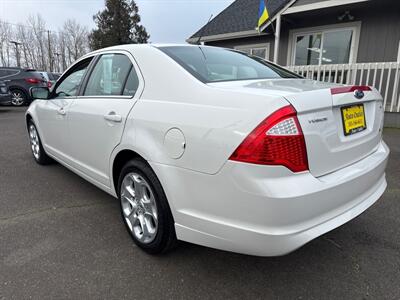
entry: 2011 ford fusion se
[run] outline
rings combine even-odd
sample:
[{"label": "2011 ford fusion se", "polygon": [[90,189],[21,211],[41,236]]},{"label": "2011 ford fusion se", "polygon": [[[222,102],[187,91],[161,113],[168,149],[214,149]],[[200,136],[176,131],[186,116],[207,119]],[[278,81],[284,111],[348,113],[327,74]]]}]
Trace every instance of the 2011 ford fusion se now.
[{"label": "2011 ford fusion se", "polygon": [[307,80],[276,65],[234,50],[194,45],[123,45],[104,49],[85,55],[67,70],[52,89],[32,88],[31,94],[36,99],[27,110],[26,119],[33,158],[40,164],[57,161],[108,193],[119,198],[122,218],[135,243],[149,253],[160,253],[170,249],[180,240],[220,249],[253,255],[266,256],[283,255],[356,217],[377,201],[386,188],[385,172],[389,151],[382,138],[384,108],[382,98],[375,88],[364,86],[342,86]]}]

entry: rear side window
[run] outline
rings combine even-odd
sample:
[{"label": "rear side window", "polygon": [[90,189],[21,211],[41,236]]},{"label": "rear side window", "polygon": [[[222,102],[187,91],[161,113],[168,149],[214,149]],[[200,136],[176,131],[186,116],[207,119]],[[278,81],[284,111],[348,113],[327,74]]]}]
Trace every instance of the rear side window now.
[{"label": "rear side window", "polygon": [[118,95],[122,95],[127,78],[132,66],[130,59],[126,55],[120,54],[105,54],[100,57],[93,70],[88,81],[84,94],[86,96],[99,96]]},{"label": "rear side window", "polygon": [[17,70],[8,70],[6,71],[8,76],[11,76],[16,75],[21,71]]},{"label": "rear side window", "polygon": [[123,95],[130,96],[134,96],[138,88],[139,84],[139,80],[137,74],[135,70],[132,66],[124,88]]},{"label": "rear side window", "polygon": [[168,47],[160,47],[159,49],[168,55],[199,80],[206,83],[224,81],[244,80],[259,79],[286,78],[300,78],[295,74],[261,59],[254,57],[238,51],[214,47],[190,46],[170,46]]},{"label": "rear side window", "polygon": [[0,78],[2,77],[6,77],[16,75],[20,72],[19,70],[7,69],[1,69],[0,72]]},{"label": "rear side window", "polygon": [[56,78],[54,73],[47,73],[47,74],[49,78],[49,80],[54,81],[56,81],[58,79]]}]

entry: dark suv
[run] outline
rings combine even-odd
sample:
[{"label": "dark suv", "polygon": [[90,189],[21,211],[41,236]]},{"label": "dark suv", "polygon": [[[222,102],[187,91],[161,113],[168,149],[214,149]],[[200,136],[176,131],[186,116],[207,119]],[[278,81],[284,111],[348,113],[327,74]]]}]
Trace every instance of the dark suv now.
[{"label": "dark suv", "polygon": [[11,104],[17,106],[28,105],[32,100],[29,92],[31,87],[46,87],[47,83],[44,77],[40,73],[35,70],[31,69],[25,69],[13,67],[0,67],[0,80],[5,82],[11,94]]},{"label": "dark suv", "polygon": [[11,96],[7,87],[6,83],[2,81],[0,81],[0,105],[7,105],[11,104]]}]

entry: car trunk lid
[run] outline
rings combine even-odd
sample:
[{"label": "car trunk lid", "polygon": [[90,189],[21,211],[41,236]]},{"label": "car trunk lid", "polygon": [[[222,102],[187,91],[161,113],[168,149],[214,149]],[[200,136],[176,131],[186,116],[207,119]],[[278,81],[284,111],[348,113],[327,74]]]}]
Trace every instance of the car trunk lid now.
[{"label": "car trunk lid", "polygon": [[[363,92],[364,96],[357,98],[354,93],[357,89],[344,89],[340,92],[335,92],[336,88],[329,88],[284,96],[295,108],[298,112],[298,118],[305,136],[310,172],[317,177],[333,172],[346,166],[350,165],[374,152],[377,148],[381,139],[383,112],[382,98],[375,89],[369,89]],[[361,122],[364,117],[364,124]]]},{"label": "car trunk lid", "polygon": [[[355,97],[354,91],[359,89],[340,86],[334,84],[324,83],[302,79],[275,79],[271,80],[262,80],[214,83],[209,85],[221,88],[238,89],[244,92],[263,94],[270,97],[283,97],[296,109],[298,118],[305,138],[310,173],[317,177],[325,175],[352,164],[374,152],[378,147],[380,141],[383,122],[383,109],[382,98],[377,90],[372,88],[363,91],[364,95],[360,98]],[[366,128],[361,131],[345,135],[342,109],[350,108],[349,113],[352,107],[364,111]]]}]

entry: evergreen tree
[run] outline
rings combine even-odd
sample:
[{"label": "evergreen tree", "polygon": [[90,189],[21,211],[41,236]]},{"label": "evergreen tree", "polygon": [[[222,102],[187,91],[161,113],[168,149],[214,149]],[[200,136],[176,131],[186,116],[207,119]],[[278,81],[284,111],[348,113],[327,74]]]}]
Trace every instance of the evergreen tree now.
[{"label": "evergreen tree", "polygon": [[105,0],[105,4],[106,6],[104,10],[97,13],[93,17],[98,29],[94,29],[89,36],[90,47],[94,50],[115,45],[135,43],[147,43],[149,36],[144,27],[140,23],[141,19],[138,13],[139,10],[137,5],[134,0],[130,1],[126,0]]}]

